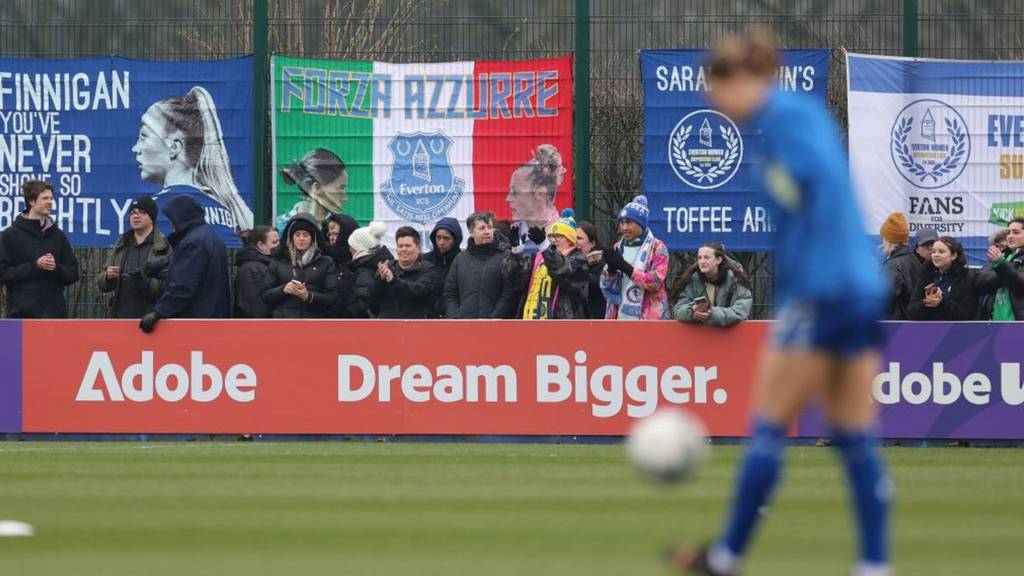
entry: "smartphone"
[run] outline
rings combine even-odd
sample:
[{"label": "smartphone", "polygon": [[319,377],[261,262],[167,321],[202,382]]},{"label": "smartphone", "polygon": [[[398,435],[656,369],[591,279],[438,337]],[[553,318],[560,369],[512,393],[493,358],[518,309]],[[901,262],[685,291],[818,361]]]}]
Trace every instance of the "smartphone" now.
[{"label": "smartphone", "polygon": [[937,285],[933,283],[929,283],[931,284],[926,285],[924,289],[925,293],[933,292],[934,291],[938,289]]},{"label": "smartphone", "polygon": [[290,279],[290,283],[295,284],[300,286],[304,286],[304,283],[296,279],[292,279],[291,281]]},{"label": "smartphone", "polygon": [[603,250],[594,250],[587,255],[587,259],[589,263],[594,264],[598,263],[603,257]]},{"label": "smartphone", "polygon": [[708,298],[704,296],[697,297],[693,301],[693,307],[709,306],[709,302]]}]

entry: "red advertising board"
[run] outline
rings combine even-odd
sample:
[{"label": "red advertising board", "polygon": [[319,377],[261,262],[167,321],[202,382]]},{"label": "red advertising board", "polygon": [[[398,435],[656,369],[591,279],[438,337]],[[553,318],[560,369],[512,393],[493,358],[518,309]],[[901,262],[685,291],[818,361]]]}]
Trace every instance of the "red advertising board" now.
[{"label": "red advertising board", "polygon": [[152,335],[142,334],[133,321],[24,321],[23,326],[23,432],[132,433],[399,434],[622,435],[634,420],[650,414],[657,406],[683,405],[702,417],[713,436],[745,435],[754,369],[767,324],[747,323],[730,330],[707,329],[670,322],[583,322],[451,321],[417,322],[353,321],[162,321]]}]

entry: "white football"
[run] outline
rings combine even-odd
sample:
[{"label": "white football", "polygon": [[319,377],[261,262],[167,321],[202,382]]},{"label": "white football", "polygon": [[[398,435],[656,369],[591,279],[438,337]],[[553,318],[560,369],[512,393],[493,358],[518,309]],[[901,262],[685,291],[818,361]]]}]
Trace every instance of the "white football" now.
[{"label": "white football", "polygon": [[690,413],[678,408],[663,408],[646,418],[636,423],[626,441],[627,454],[635,469],[644,477],[655,480],[670,482],[687,480],[693,476],[707,457],[709,451],[704,426],[698,418]]}]

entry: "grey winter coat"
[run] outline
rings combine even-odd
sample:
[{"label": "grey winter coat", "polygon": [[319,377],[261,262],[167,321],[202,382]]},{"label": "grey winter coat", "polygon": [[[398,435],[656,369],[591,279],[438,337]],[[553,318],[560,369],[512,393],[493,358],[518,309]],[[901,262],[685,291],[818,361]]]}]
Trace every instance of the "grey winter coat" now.
[{"label": "grey winter coat", "polygon": [[[717,290],[715,301],[711,302],[710,317],[707,321],[707,325],[722,327],[732,326],[748,319],[751,312],[753,301],[752,292],[746,287],[738,283],[735,274],[727,268],[720,268],[720,274],[725,274],[725,278]],[[673,311],[675,319],[685,322],[696,323],[693,316],[692,301],[701,296],[708,297],[707,283],[700,271],[695,271],[674,306]]]},{"label": "grey winter coat", "polygon": [[886,260],[885,267],[890,283],[890,301],[888,319],[895,320],[905,320],[909,319],[907,311],[917,283],[923,269],[923,265],[913,250],[904,244],[896,247]]}]

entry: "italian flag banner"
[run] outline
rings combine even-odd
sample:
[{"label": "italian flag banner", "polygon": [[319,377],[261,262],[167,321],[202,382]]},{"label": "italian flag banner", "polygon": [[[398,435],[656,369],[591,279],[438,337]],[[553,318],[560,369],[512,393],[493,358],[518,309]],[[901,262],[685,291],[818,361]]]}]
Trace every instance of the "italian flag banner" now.
[{"label": "italian flag banner", "polygon": [[451,216],[463,222],[474,211],[489,210],[500,220],[544,224],[573,203],[572,172],[573,89],[571,56],[541,60],[394,64],[377,62],[316,60],[274,56],[272,84],[275,225],[281,226],[295,213],[308,212],[320,219],[337,212],[348,214],[364,225],[375,219],[388,224],[387,244],[393,245],[393,232],[400,226],[411,225],[427,237],[438,219]]}]

